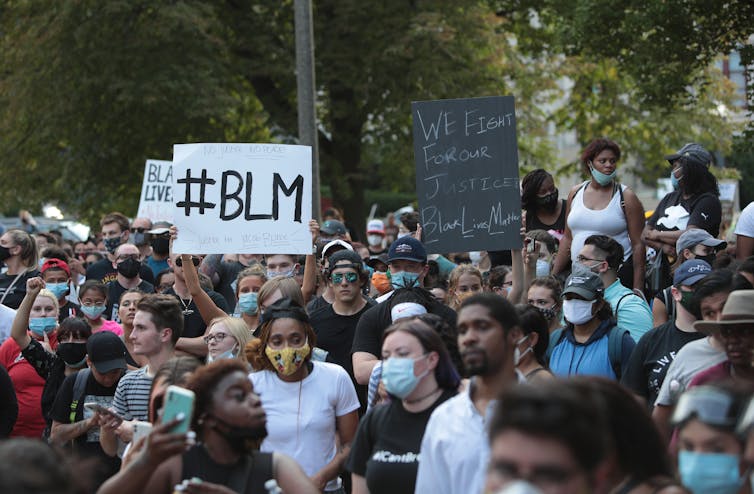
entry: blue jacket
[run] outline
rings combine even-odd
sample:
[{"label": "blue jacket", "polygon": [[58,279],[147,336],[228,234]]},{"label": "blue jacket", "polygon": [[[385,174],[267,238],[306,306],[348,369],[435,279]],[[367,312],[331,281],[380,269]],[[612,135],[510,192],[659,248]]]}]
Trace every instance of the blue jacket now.
[{"label": "blue jacket", "polygon": [[635,343],[629,333],[623,333],[620,356],[620,362],[611,362],[608,350],[608,336],[611,331],[623,331],[612,318],[601,323],[585,343],[580,343],[575,340],[572,325],[567,326],[560,340],[554,347],[550,356],[549,368],[556,376],[563,377],[574,375],[593,375],[616,379],[620,377],[616,373],[615,369],[625,370]]}]

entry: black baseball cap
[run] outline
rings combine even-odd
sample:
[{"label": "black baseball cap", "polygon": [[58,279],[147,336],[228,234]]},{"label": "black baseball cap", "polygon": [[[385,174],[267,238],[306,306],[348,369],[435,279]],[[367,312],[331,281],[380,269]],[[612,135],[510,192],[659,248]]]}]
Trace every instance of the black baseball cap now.
[{"label": "black baseball cap", "polygon": [[106,373],[116,369],[126,370],[127,366],[125,357],[127,350],[121,338],[115,334],[109,331],[101,331],[90,336],[86,343],[88,357],[92,364],[99,373]]},{"label": "black baseball cap", "polygon": [[335,220],[326,220],[322,225],[320,229],[321,233],[328,235],[346,235],[347,232],[345,226],[342,222]]}]

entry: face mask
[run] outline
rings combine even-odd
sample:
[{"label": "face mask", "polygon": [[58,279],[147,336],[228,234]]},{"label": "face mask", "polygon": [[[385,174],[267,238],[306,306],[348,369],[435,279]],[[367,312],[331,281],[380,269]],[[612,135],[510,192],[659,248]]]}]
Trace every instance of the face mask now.
[{"label": "face mask", "polygon": [[538,207],[547,210],[551,211],[557,208],[558,200],[558,191],[556,188],[555,191],[548,194],[544,196],[538,196],[536,200]]},{"label": "face mask", "polygon": [[169,252],[169,238],[159,237],[152,240],[151,243],[152,248],[155,253],[161,256],[166,256]]},{"label": "face mask", "polygon": [[695,494],[705,494],[709,493],[722,494],[736,494],[742,484],[739,472],[739,463],[740,459],[738,455],[718,453],[700,453],[688,451],[681,451],[678,456],[680,477],[684,486],[688,488]]},{"label": "face mask", "polygon": [[427,356],[427,354],[416,359],[410,358],[392,357],[384,361],[382,368],[382,379],[387,392],[401,399],[406,398],[416,387],[421,379],[428,374],[429,368],[421,376],[415,376],[414,371],[414,366],[415,362]]},{"label": "face mask", "polygon": [[375,271],[371,278],[371,281],[373,285],[382,295],[391,289],[391,282],[388,278],[386,273],[380,272]]},{"label": "face mask", "polygon": [[536,277],[545,277],[549,275],[550,271],[550,264],[547,260],[543,259],[537,259],[536,264]]},{"label": "face mask", "polygon": [[681,299],[680,304],[689,312],[693,314],[694,312],[692,306],[693,292],[689,292],[680,290],[681,295]]},{"label": "face mask", "polygon": [[220,354],[215,357],[207,356],[207,364],[217,361],[225,359],[231,359],[236,358],[237,354],[237,350],[238,348],[236,344],[232,348]]},{"label": "face mask", "polygon": [[711,265],[713,264],[716,258],[716,253],[712,253],[704,256],[695,255],[695,259],[701,260],[706,262]]},{"label": "face mask", "polygon": [[405,237],[412,234],[410,233],[412,232],[400,232],[397,234],[397,238],[399,239]]},{"label": "face mask", "polygon": [[132,258],[128,258],[117,264],[117,270],[120,274],[129,279],[134,278],[138,275],[140,270],[141,264],[137,259]]},{"label": "face mask", "polygon": [[282,349],[273,349],[268,346],[265,350],[265,354],[273,365],[277,372],[285,376],[289,376],[293,374],[299,369],[310,352],[310,348],[307,342],[301,348],[294,348],[286,347]]},{"label": "face mask", "polygon": [[565,319],[569,322],[575,325],[581,325],[593,319],[592,310],[592,306],[595,304],[596,300],[590,301],[576,299],[566,300],[563,301],[563,311]]},{"label": "face mask", "polygon": [[239,308],[242,312],[248,315],[253,315],[257,313],[258,307],[258,293],[254,292],[248,292],[240,295],[238,300]]},{"label": "face mask", "polygon": [[267,432],[265,423],[256,427],[240,427],[231,425],[211,414],[211,416],[217,423],[211,428],[226,440],[233,451],[240,454],[250,452],[258,447],[258,442],[262,440],[267,436]]},{"label": "face mask", "polygon": [[68,367],[75,368],[81,367],[85,363],[87,351],[86,348],[86,343],[79,343],[67,342],[65,343],[59,343],[57,349],[57,353],[63,360]]},{"label": "face mask", "polygon": [[11,257],[10,249],[7,247],[0,246],[0,261],[4,261],[10,257]]},{"label": "face mask", "polygon": [[553,305],[553,306],[549,308],[535,307],[543,316],[548,322],[553,319],[556,315],[556,311],[555,309],[556,305]]},{"label": "face mask", "polygon": [[145,233],[137,232],[133,233],[131,233],[129,237],[129,242],[137,246],[143,246],[147,244],[146,240],[146,236]]},{"label": "face mask", "polygon": [[285,271],[277,271],[267,270],[266,275],[268,280],[278,276],[288,277],[292,277],[294,273],[293,267],[289,270]]},{"label": "face mask", "polygon": [[106,309],[106,306],[81,306],[80,309],[87,319],[94,320],[98,319],[102,315]]},{"label": "face mask", "polygon": [[69,290],[68,283],[63,282],[61,283],[46,283],[45,288],[51,291],[56,297],[56,298],[61,299],[65,295],[66,295]]},{"label": "face mask", "polygon": [[519,346],[521,344],[528,339],[529,335],[526,335],[516,342],[514,352],[514,366],[518,366],[522,358],[529,352],[533,351],[533,347],[529,347],[523,352],[520,351]]},{"label": "face mask", "polygon": [[478,293],[479,292],[471,291],[468,291],[464,292],[457,292],[455,295],[456,299],[459,304],[461,303],[470,297]]},{"label": "face mask", "polygon": [[380,235],[376,235],[372,234],[367,236],[367,240],[370,246],[377,246],[381,244],[384,238]]},{"label": "face mask", "polygon": [[115,251],[119,245],[121,245],[122,241],[120,236],[109,238],[103,240],[104,245],[106,249],[110,254],[114,254]]},{"label": "face mask", "polygon": [[406,288],[410,288],[418,285],[419,274],[410,272],[401,271],[392,273],[390,275],[390,279],[393,289]]},{"label": "face mask", "polygon": [[591,167],[591,174],[595,181],[600,185],[605,186],[609,184],[615,177],[617,173],[617,170],[615,170],[609,175],[603,173],[597,170],[593,167]]},{"label": "face mask", "polygon": [[680,179],[676,178],[675,174],[671,171],[670,176],[670,178],[671,184],[674,190],[678,190],[679,188],[679,183]]},{"label": "face mask", "polygon": [[41,337],[45,334],[49,334],[48,335],[54,331],[57,325],[57,319],[54,317],[38,317],[29,319],[29,328],[35,336]]}]

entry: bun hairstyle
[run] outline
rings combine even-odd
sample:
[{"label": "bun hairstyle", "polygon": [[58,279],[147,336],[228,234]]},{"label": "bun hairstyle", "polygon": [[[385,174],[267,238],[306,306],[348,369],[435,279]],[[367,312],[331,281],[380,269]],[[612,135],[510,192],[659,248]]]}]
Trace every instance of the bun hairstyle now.
[{"label": "bun hairstyle", "polygon": [[[255,371],[268,370],[275,372],[275,368],[266,356],[265,351],[274,322],[279,319],[294,319],[301,323],[309,345],[313,349],[316,345],[316,336],[311,325],[310,325],[308,316],[305,310],[297,301],[287,298],[282,298],[266,308],[263,317],[263,321],[259,329],[259,337],[254,339],[247,344],[245,348],[245,354],[247,359]],[[305,360],[308,362],[311,358],[311,351]]]}]

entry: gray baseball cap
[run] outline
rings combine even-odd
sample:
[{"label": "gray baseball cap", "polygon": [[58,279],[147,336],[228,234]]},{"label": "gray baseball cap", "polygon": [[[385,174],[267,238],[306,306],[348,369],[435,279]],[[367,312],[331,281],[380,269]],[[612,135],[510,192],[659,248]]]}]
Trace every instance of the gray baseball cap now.
[{"label": "gray baseball cap", "polygon": [[604,286],[600,277],[596,274],[590,271],[578,272],[580,273],[571,274],[566,281],[562,295],[564,296],[569,293],[578,295],[586,300],[594,300],[604,292]]},{"label": "gray baseball cap", "polygon": [[727,243],[724,241],[716,238],[703,229],[692,228],[685,231],[678,239],[676,243],[676,252],[680,255],[684,249],[691,249],[695,246],[701,244],[710,247],[714,247],[717,251],[727,247]]}]

